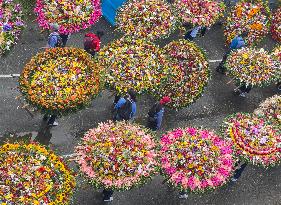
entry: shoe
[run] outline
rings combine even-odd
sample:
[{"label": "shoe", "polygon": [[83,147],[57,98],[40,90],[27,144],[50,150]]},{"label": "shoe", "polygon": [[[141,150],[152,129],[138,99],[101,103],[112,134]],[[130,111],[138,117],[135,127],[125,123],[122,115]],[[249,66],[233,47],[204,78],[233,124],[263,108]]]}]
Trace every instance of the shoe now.
[{"label": "shoe", "polygon": [[240,97],[244,97],[245,99],[246,96],[244,92],[243,92],[239,94]]},{"label": "shoe", "polygon": [[58,126],[58,122],[55,121],[53,124],[47,124],[50,126]]},{"label": "shoe", "polygon": [[221,74],[225,74],[225,71],[222,70],[221,67],[217,67],[216,70],[217,72]]},{"label": "shoe", "polygon": [[233,178],[231,178],[232,183],[233,182],[235,182],[239,179]]},{"label": "shoe", "polygon": [[180,194],[179,197],[179,199],[187,199],[188,198],[188,194]]},{"label": "shoe", "polygon": [[108,197],[110,198],[104,198],[103,201],[105,202],[109,202],[113,201],[113,197]]}]

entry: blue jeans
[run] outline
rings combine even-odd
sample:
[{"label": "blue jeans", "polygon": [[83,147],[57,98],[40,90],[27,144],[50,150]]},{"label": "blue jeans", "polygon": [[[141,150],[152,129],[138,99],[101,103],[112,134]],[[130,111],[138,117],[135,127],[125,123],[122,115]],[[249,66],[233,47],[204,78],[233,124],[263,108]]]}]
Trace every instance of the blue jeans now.
[{"label": "blue jeans", "polygon": [[247,163],[243,163],[239,169],[236,169],[234,174],[233,178],[237,179],[241,177],[242,172],[243,172],[247,165]]}]

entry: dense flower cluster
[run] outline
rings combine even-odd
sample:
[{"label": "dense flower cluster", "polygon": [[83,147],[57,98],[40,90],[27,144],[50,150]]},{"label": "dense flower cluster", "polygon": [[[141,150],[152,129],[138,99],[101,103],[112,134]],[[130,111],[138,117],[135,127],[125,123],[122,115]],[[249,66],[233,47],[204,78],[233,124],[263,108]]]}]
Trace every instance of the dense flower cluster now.
[{"label": "dense flower cluster", "polygon": [[205,26],[209,27],[216,23],[216,22],[222,15],[223,17],[224,7],[223,3],[220,3],[216,1],[208,0],[176,0],[173,4],[174,7],[178,17],[179,17],[182,22],[185,22],[190,23],[194,25]]},{"label": "dense flower cluster", "polygon": [[15,41],[17,41],[21,31],[24,27],[24,23],[22,18],[23,16],[22,10],[20,5],[16,3],[12,0],[0,0],[0,56],[5,53],[5,52],[10,50],[11,46],[17,42]]},{"label": "dense flower cluster", "polygon": [[258,107],[254,112],[255,115],[262,117],[268,121],[273,123],[275,125],[280,129],[281,127],[281,96],[279,95],[275,95],[275,96],[268,98],[263,102],[259,105],[259,109]]},{"label": "dense flower cluster", "polygon": [[85,135],[81,144],[76,147],[76,162],[80,165],[80,170],[89,180],[94,187],[101,187],[116,190],[126,190],[131,188],[134,186],[143,184],[150,176],[156,172],[156,167],[157,163],[156,159],[157,155],[155,151],[156,144],[154,142],[151,136],[146,129],[141,127],[124,122],[119,122],[115,124],[110,121],[109,122],[100,124],[97,128],[89,130]]},{"label": "dense flower cluster", "polygon": [[278,71],[274,66],[274,62],[269,54],[263,49],[246,48],[242,48],[237,50],[232,51],[228,57],[225,65],[227,69],[227,74],[228,74],[241,83],[246,83],[247,85],[260,86],[271,83],[272,81],[276,80]]},{"label": "dense flower cluster", "polygon": [[106,77],[106,81],[108,85],[119,93],[126,93],[128,89],[133,88],[136,92],[141,93],[148,90],[152,89],[156,89],[160,83],[165,71],[167,66],[167,62],[165,62],[165,59],[158,46],[140,39],[131,39],[126,37],[119,40],[116,40],[100,50],[98,54],[98,58],[99,66],[107,71]]},{"label": "dense flower cluster", "polygon": [[267,122],[266,119],[260,118],[253,115],[245,114],[236,114],[238,117],[233,116],[225,120],[226,128],[225,133],[229,140],[232,141],[235,151],[236,155],[250,162],[255,165],[261,165],[265,167],[274,165],[280,161],[281,157],[281,138],[280,129],[279,131]]},{"label": "dense flower cluster", "polygon": [[0,176],[1,174],[0,183],[0,201],[2,204],[17,205],[15,204],[28,205],[32,204],[35,205],[67,205],[73,193],[73,190],[76,184],[74,175],[65,164],[60,157],[40,145],[32,143],[30,144],[18,143],[6,143],[0,147]]},{"label": "dense flower cluster", "polygon": [[82,29],[86,29],[92,25],[99,19],[101,15],[100,0],[37,0],[36,7],[34,10],[37,15],[37,19],[39,26],[43,29],[50,29],[50,25],[53,23],[57,23],[60,27],[59,32],[65,34],[76,32]]},{"label": "dense flower cluster", "polygon": [[224,34],[226,37],[226,43],[229,44],[235,36],[244,32],[248,32],[247,36],[245,39],[247,45],[251,45],[260,41],[269,31],[269,25],[268,12],[267,7],[260,3],[255,4],[247,2],[242,2],[237,4],[234,8],[229,14],[226,20]]},{"label": "dense flower cluster", "polygon": [[162,172],[167,179],[169,183],[181,190],[187,191],[189,190],[195,192],[202,192],[208,189],[214,189],[226,183],[233,172],[235,162],[232,153],[231,144],[222,139],[211,131],[194,128],[193,127],[182,129],[178,128],[163,135],[160,142],[161,148],[159,153],[161,164]]},{"label": "dense flower cluster", "polygon": [[170,71],[167,76],[158,87],[154,90],[154,94],[159,98],[164,96],[168,96],[172,99],[168,106],[175,108],[179,108],[187,106],[195,101],[200,96],[204,89],[208,81],[209,77],[209,67],[208,62],[203,51],[197,46],[192,42],[185,40],[181,40],[177,41],[174,41],[170,43],[163,48],[163,52],[166,56]]},{"label": "dense flower cluster", "polygon": [[160,0],[130,0],[125,3],[123,7],[121,7],[117,15],[116,20],[118,29],[123,31],[126,35],[153,40],[167,36],[168,36],[175,27],[176,22],[176,18],[173,16],[172,11],[168,3]]},{"label": "dense flower cluster", "polygon": [[279,42],[281,42],[281,7],[280,7],[274,12],[273,17],[273,19],[271,25],[271,32],[273,39],[274,39]]},{"label": "dense flower cluster", "polygon": [[271,53],[271,58],[272,58],[274,62],[274,66],[277,72],[276,77],[277,82],[281,82],[281,45],[277,46],[276,49],[275,47]]},{"label": "dense flower cluster", "polygon": [[25,67],[19,79],[20,89],[22,93],[30,104],[35,106],[45,112],[54,113],[65,113],[69,111],[73,111],[81,108],[88,104],[92,98],[98,94],[101,88],[101,78],[100,80],[101,71],[84,50],[75,48],[54,48],[52,49],[48,49],[44,52],[40,53],[33,57],[29,63]]}]

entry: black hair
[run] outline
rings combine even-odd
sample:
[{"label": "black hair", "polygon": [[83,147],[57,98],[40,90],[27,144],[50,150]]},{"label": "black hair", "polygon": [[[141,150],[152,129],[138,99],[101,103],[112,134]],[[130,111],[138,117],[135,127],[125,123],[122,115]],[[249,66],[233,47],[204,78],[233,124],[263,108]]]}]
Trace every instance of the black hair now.
[{"label": "black hair", "polygon": [[133,101],[136,102],[137,102],[136,95],[138,94],[132,89],[130,89],[129,88],[128,93]]},{"label": "black hair", "polygon": [[99,38],[101,38],[104,34],[104,32],[102,31],[97,31],[96,33]]},{"label": "black hair", "polygon": [[247,31],[243,31],[245,32],[242,32],[240,36],[243,38],[247,37],[248,36],[248,32]]}]

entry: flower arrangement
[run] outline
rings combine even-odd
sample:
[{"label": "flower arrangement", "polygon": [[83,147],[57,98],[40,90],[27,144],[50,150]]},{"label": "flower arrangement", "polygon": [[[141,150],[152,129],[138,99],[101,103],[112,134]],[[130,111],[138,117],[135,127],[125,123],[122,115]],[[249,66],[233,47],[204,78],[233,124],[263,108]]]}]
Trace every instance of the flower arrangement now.
[{"label": "flower arrangement", "polygon": [[157,154],[155,150],[156,145],[148,131],[148,130],[139,126],[124,122],[126,121],[114,123],[110,121],[106,123],[100,123],[97,128],[89,130],[85,135],[80,145],[77,146],[75,152],[76,156],[76,161],[78,164],[83,175],[87,177],[92,185],[97,188],[103,187],[103,188],[115,190],[127,190],[137,185],[140,185],[146,182],[156,171],[157,159],[156,161]]},{"label": "flower arrangement", "polygon": [[277,46],[276,49],[275,47],[271,53],[271,58],[272,58],[274,62],[274,66],[277,72],[276,77],[276,79],[279,83],[281,80],[281,45]]},{"label": "flower arrangement", "polygon": [[190,23],[194,26],[203,26],[210,27],[214,24],[215,24],[218,19],[223,16],[224,9],[224,4],[216,1],[208,0],[176,0],[173,4],[175,11],[181,22]]},{"label": "flower arrangement", "polygon": [[267,122],[266,119],[260,118],[253,115],[245,114],[240,114],[238,119],[231,117],[230,120],[226,119],[224,123],[227,125],[225,131],[226,135],[230,141],[232,141],[234,149],[236,155],[250,162],[255,165],[261,165],[265,167],[272,166],[279,162],[281,158],[281,149],[280,144],[281,140],[280,129],[279,131]]},{"label": "flower arrangement", "polygon": [[107,85],[115,90],[120,94],[126,93],[128,89],[133,88],[137,93],[142,93],[158,86],[160,83],[165,71],[167,70],[167,63],[165,59],[163,54],[157,46],[149,42],[144,41],[140,39],[131,39],[128,37],[116,40],[110,44],[100,50],[98,54],[98,58],[99,66],[107,71],[106,77],[106,81]]},{"label": "flower arrangement", "polygon": [[279,42],[281,42],[281,7],[280,7],[274,12],[271,25],[271,32],[273,39],[274,39]]},{"label": "flower arrangement", "polygon": [[139,38],[144,38],[152,40],[159,38],[167,37],[175,28],[176,20],[172,13],[172,11],[168,3],[160,0],[129,0],[122,6],[117,14],[116,20],[117,24],[119,30],[123,31],[126,35],[133,36]]},{"label": "flower arrangement", "polygon": [[161,167],[162,173],[167,179],[167,181],[177,188],[182,191],[203,192],[207,190],[214,189],[226,183],[231,176],[235,165],[235,160],[232,155],[232,150],[231,145],[212,132],[207,130],[190,127],[182,129],[178,128],[163,135],[160,142],[161,148],[159,154],[161,162]]},{"label": "flower arrangement", "polygon": [[33,57],[29,63],[27,63],[23,70],[19,79],[20,90],[28,103],[36,107],[46,113],[66,114],[68,112],[75,111],[84,107],[89,104],[91,99],[97,96],[102,86],[101,76],[102,72],[92,60],[90,56],[84,50],[76,48],[52,48],[40,53]]},{"label": "flower arrangement", "polygon": [[210,74],[209,65],[206,57],[204,52],[194,43],[186,40],[179,40],[177,41],[173,41],[167,45],[163,48],[163,52],[166,56],[170,70],[166,78],[162,78],[164,79],[159,86],[153,90],[153,94],[159,99],[164,96],[168,96],[171,98],[171,102],[167,104],[169,106],[173,108],[180,108],[185,107],[194,102],[198,98],[200,97],[209,79]]},{"label": "flower arrangement", "polygon": [[234,8],[229,14],[226,20],[225,24],[224,33],[226,40],[227,45],[229,45],[235,36],[244,32],[248,32],[248,33],[245,39],[246,45],[252,45],[260,41],[269,31],[269,8],[261,3],[240,2],[236,4]]},{"label": "flower arrangement", "polygon": [[50,205],[60,204],[65,205],[69,204],[70,199],[73,194],[73,191],[76,184],[74,176],[72,172],[66,165],[61,158],[51,151],[40,145],[35,143],[31,143],[27,144],[19,142],[14,143],[6,143],[0,147],[0,172],[1,176],[0,181],[1,184],[0,189],[0,196],[2,204],[16,204],[27,205],[32,204],[37,205],[41,204]]},{"label": "flower arrangement", "polygon": [[76,1],[70,0],[37,0],[35,9],[34,10],[37,16],[37,20],[39,25],[42,29],[50,29],[50,25],[53,23],[57,23],[60,27],[59,32],[63,34],[67,34],[77,32],[82,29],[86,29],[98,21],[101,15],[100,0],[74,0]]},{"label": "flower arrangement", "polygon": [[[277,127],[281,125],[281,96],[279,95],[275,95],[272,97],[268,98],[258,106],[260,107],[258,108],[254,111],[254,114],[263,118],[267,120],[277,126]],[[279,128],[280,130],[280,127]]]},{"label": "flower arrangement", "polygon": [[19,37],[21,31],[24,27],[23,15],[20,4],[15,3],[13,0],[0,0],[0,56],[9,51],[12,45],[15,44]]},{"label": "flower arrangement", "polygon": [[227,69],[227,74],[231,76],[240,83],[244,83],[248,85],[259,86],[268,85],[277,78],[277,70],[274,66],[274,62],[268,53],[264,49],[244,48],[246,47],[240,49],[232,51],[228,57],[226,61],[225,65]]}]

